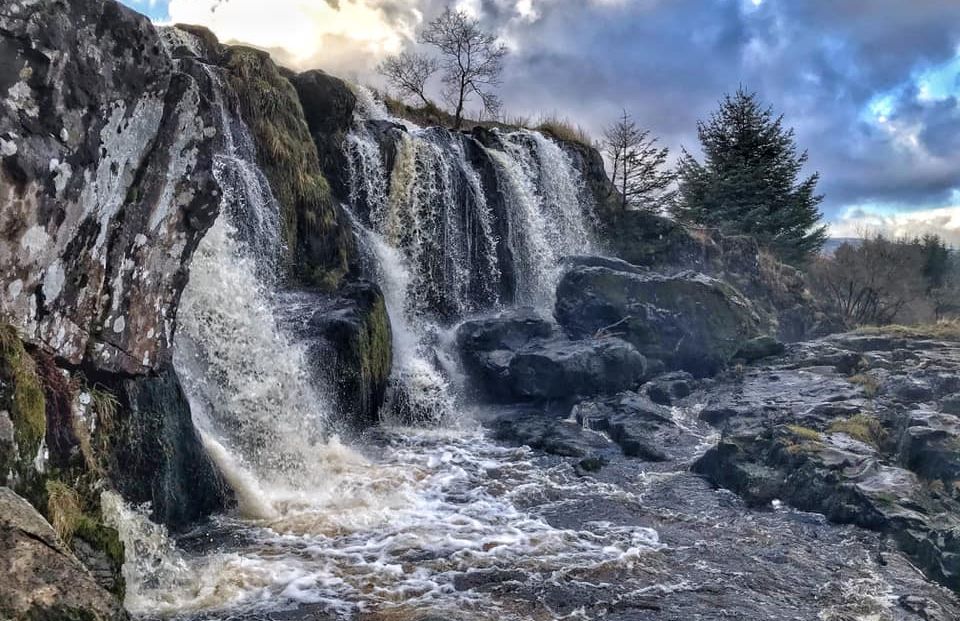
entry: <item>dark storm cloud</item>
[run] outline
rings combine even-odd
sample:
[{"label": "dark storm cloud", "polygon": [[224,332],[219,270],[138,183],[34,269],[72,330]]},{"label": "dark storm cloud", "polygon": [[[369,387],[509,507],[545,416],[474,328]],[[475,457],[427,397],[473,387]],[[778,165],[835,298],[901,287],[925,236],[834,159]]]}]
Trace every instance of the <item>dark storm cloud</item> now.
[{"label": "dark storm cloud", "polygon": [[[951,60],[960,44],[960,2],[883,0],[823,0],[799,2],[768,0],[756,7],[748,0],[685,0],[654,2],[534,2],[540,18],[528,23],[506,9],[505,3],[491,0],[481,6],[497,5],[498,10],[485,12],[519,47],[509,62],[502,91],[509,109],[528,114],[557,112],[585,124],[596,133],[624,106],[674,148],[683,145],[696,152],[696,120],[707,117],[723,94],[744,85],[785,115],[786,123],[796,129],[798,142],[810,152],[810,169],[822,173],[821,190],[827,194],[826,209],[831,216],[850,204],[877,202],[927,206],[943,202],[960,183],[960,127],[955,100],[919,102],[913,81],[918,71]],[[896,91],[894,113],[884,128],[866,114],[872,98]]]}]

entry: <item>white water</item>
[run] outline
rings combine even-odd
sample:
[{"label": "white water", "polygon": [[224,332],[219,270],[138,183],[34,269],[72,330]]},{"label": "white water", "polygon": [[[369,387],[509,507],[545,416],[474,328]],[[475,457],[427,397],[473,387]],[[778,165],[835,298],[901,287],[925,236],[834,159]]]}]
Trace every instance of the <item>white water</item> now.
[{"label": "white water", "polygon": [[346,617],[358,611],[392,611],[392,619],[417,618],[426,612],[456,614],[458,619],[529,619],[483,592],[454,589],[456,574],[470,570],[499,568],[520,571],[545,582],[571,576],[590,583],[613,569],[629,572],[648,552],[661,548],[654,530],[639,528],[619,528],[598,522],[578,531],[552,527],[535,513],[519,507],[563,497],[559,504],[586,493],[614,496],[620,491],[591,480],[579,480],[568,467],[540,467],[527,449],[504,448],[490,443],[480,432],[396,429],[388,434],[374,462],[343,477],[339,494],[322,497],[266,520],[220,519],[219,529],[242,532],[246,543],[202,556],[177,551],[164,532],[137,512],[109,497],[103,502],[125,541],[137,542],[127,554],[128,606],[134,613],[164,616],[186,615],[206,611],[266,611],[304,604],[319,604]]},{"label": "white water", "polygon": [[511,205],[508,244],[519,263],[515,299],[519,303],[545,307],[552,305],[555,288],[561,274],[560,260],[567,256],[591,253],[591,238],[586,222],[583,182],[568,155],[553,141],[536,132],[523,130],[503,135],[504,151],[487,150],[497,163],[505,192]]}]

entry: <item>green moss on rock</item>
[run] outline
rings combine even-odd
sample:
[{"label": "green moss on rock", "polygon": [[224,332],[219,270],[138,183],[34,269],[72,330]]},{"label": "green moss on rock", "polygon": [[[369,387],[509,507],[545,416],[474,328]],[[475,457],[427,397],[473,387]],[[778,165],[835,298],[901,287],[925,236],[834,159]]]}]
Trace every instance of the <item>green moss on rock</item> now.
[{"label": "green moss on rock", "polygon": [[333,199],[330,187],[321,170],[317,150],[309,131],[297,92],[288,79],[284,77],[266,53],[250,48],[238,46],[225,48],[224,65],[230,77],[230,84],[239,102],[241,115],[251,130],[257,145],[258,159],[280,204],[289,266],[294,277],[304,284],[326,290],[336,289],[349,272],[356,253],[355,242],[346,218]]}]

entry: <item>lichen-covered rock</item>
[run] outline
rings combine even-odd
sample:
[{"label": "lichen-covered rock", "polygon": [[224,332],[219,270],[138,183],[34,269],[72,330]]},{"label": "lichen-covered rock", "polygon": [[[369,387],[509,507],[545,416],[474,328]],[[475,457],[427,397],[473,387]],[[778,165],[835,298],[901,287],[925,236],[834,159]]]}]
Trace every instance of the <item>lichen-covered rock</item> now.
[{"label": "lichen-covered rock", "polygon": [[137,374],[155,366],[171,345],[175,310],[192,251],[217,214],[217,189],[210,172],[214,125],[208,94],[170,58],[150,21],[110,0],[80,0],[66,4],[52,0],[8,3],[0,19],[0,94],[0,314],[28,337],[74,365],[86,357],[100,368]]},{"label": "lichen-covered rock", "polygon": [[557,291],[556,318],[571,338],[584,338],[603,333],[620,336],[631,343],[645,356],[661,360],[671,369],[687,370],[697,375],[713,374],[720,370],[748,340],[758,335],[759,321],[750,302],[731,287],[720,281],[694,272],[665,275],[617,269],[610,265],[581,264],[573,266],[563,277]]},{"label": "lichen-covered rock", "polygon": [[119,621],[129,619],[117,600],[99,585],[60,539],[47,521],[25,500],[6,487],[0,487],[0,571],[4,577],[0,584],[0,618],[21,621]]}]

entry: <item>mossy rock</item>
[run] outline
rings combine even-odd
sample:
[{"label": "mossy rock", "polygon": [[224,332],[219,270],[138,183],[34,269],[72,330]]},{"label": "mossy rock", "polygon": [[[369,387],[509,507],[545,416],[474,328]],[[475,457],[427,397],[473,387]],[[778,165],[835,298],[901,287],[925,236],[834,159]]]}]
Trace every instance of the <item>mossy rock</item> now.
[{"label": "mossy rock", "polygon": [[318,301],[319,308],[310,320],[306,339],[311,343],[310,356],[323,381],[332,386],[343,421],[350,427],[364,427],[376,423],[385,398],[392,367],[392,331],[383,295],[378,286],[368,282],[357,282],[345,287],[336,298]]},{"label": "mossy rock", "polygon": [[241,114],[252,133],[257,146],[258,161],[269,181],[274,194],[280,204],[289,271],[296,280],[305,285],[331,292],[341,285],[345,276],[353,270],[358,256],[354,237],[347,216],[333,198],[330,186],[321,169],[317,148],[311,136],[296,89],[277,67],[266,53],[248,47],[237,46],[224,49],[223,62],[229,76],[229,83],[238,100]]}]

